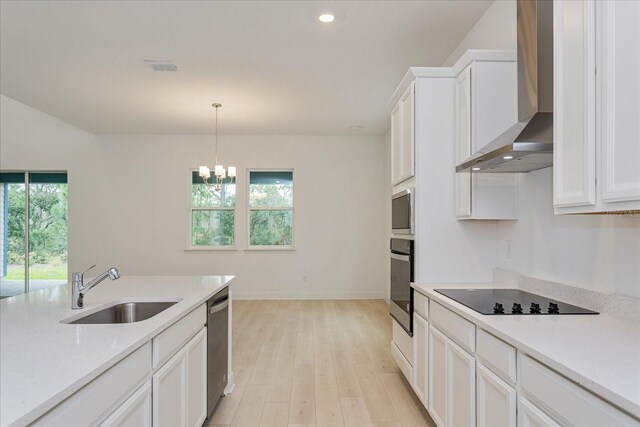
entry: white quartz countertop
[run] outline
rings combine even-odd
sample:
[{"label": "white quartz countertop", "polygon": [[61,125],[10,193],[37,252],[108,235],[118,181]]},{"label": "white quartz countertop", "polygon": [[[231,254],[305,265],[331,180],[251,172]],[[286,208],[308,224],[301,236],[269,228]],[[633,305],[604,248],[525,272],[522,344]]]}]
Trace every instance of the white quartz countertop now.
[{"label": "white quartz countertop", "polygon": [[[440,285],[434,284],[423,285],[413,284],[414,289],[453,311],[546,365],[634,416],[640,418],[640,323],[618,319],[604,314],[592,315],[540,316],[501,316],[483,315],[435,291],[441,288],[499,288],[495,284],[468,284],[460,285],[444,284]],[[570,304],[569,300],[559,299]]]},{"label": "white quartz countertop", "polygon": [[[35,420],[207,300],[218,291],[231,284],[235,276],[123,276],[119,280],[103,282],[86,294],[84,299],[85,309],[71,310],[70,285],[64,285],[6,299],[0,301],[0,425],[25,425]],[[129,324],[94,324],[76,325],[60,323],[64,319],[83,313],[90,313],[115,302],[137,300],[166,301],[180,299],[180,301],[152,318]]]}]

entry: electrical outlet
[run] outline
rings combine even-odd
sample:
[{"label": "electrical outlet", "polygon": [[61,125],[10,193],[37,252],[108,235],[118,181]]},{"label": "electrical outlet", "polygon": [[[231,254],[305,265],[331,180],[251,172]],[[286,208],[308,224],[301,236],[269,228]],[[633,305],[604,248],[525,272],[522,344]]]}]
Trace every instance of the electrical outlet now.
[{"label": "electrical outlet", "polygon": [[308,277],[307,275],[303,275],[303,282],[307,282]]},{"label": "electrical outlet", "polygon": [[512,240],[506,240],[505,243],[505,258],[508,259],[512,259]]}]

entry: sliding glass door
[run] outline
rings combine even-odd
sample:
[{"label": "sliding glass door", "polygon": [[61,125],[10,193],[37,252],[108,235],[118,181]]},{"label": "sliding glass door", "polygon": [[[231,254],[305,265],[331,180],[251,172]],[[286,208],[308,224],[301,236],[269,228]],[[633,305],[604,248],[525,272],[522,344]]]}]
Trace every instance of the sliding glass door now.
[{"label": "sliding glass door", "polygon": [[49,287],[67,283],[67,174],[63,172],[0,172],[0,252],[0,299]]}]

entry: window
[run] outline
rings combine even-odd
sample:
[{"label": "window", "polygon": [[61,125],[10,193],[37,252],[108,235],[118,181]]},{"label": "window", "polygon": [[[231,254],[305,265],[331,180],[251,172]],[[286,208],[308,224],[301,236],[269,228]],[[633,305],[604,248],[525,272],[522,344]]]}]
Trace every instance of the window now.
[{"label": "window", "polygon": [[249,248],[292,249],[293,243],[293,171],[255,171],[249,171]]},{"label": "window", "polygon": [[67,283],[68,279],[67,262],[67,174],[63,172],[0,172],[0,299]]},{"label": "window", "polygon": [[197,171],[193,171],[191,178],[192,187],[191,208],[191,247],[203,249],[212,248],[232,248],[235,244],[235,217],[236,195],[236,185],[227,178],[220,186],[219,191],[214,191],[203,182]]}]

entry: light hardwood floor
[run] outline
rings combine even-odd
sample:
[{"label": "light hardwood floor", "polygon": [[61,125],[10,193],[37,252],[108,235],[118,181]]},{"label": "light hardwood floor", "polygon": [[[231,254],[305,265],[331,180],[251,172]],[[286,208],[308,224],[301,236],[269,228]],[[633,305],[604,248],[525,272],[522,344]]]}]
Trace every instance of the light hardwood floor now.
[{"label": "light hardwood floor", "polygon": [[236,387],[232,394],[224,398],[208,426],[226,425],[249,426],[435,426],[392,359],[389,351],[391,338],[391,319],[388,313],[388,306],[383,300],[338,300],[288,301],[233,301],[233,359]]}]

